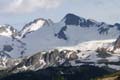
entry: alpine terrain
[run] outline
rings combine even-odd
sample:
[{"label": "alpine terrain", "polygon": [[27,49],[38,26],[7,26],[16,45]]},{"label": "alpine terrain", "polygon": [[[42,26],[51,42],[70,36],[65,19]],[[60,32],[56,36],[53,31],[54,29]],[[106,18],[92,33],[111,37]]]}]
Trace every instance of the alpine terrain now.
[{"label": "alpine terrain", "polygon": [[[52,71],[50,67],[58,67],[57,69],[53,70],[54,71],[61,70],[61,68],[59,69],[59,66],[65,67],[65,68],[70,66],[69,71],[73,70],[73,73],[76,73],[76,69],[70,67],[78,67],[77,66],[81,68],[82,66],[87,65],[97,67],[101,69],[102,68],[106,69],[107,73],[109,72],[113,72],[119,70],[120,70],[120,24],[118,23],[112,24],[108,24],[104,22],[99,22],[91,19],[87,19],[83,18],[71,13],[69,13],[58,22],[55,23],[55,22],[50,19],[46,19],[40,18],[34,20],[29,23],[28,23],[19,31],[15,29],[12,26],[8,25],[1,25],[0,28],[0,70],[9,73],[16,73],[28,71],[35,71],[35,72],[40,70],[43,69],[43,73],[44,72],[49,70]],[[67,71],[61,71],[61,74],[67,73]],[[82,80],[88,80],[88,78],[84,79]],[[6,80],[10,80],[9,78],[7,79],[6,77]],[[59,79],[62,80],[64,79]]]}]

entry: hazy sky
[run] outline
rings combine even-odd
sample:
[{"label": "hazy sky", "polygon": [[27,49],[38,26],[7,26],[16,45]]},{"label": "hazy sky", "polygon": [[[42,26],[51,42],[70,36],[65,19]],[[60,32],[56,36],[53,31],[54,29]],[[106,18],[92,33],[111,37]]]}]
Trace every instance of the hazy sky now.
[{"label": "hazy sky", "polygon": [[16,27],[16,28],[20,28],[19,29],[24,26],[24,24],[28,23],[28,22],[40,17],[43,18],[47,19],[49,18],[56,22],[60,21],[67,13],[73,13],[77,15],[85,18],[89,18],[94,19],[98,21],[102,21],[113,24],[117,22],[119,22],[120,24],[120,0],[0,0],[0,24],[9,24]]}]

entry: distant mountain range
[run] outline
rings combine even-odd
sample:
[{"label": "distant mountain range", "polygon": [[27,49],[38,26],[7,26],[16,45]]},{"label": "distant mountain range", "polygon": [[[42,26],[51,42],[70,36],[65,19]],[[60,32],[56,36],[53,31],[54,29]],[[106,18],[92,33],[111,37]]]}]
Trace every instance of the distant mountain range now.
[{"label": "distant mountain range", "polygon": [[106,22],[100,22],[90,19],[86,19],[73,14],[69,13],[63,19],[56,23],[49,19],[44,19],[40,18],[36,19],[29,23],[28,23],[19,31],[13,28],[12,26],[8,25],[1,25],[0,28],[0,70],[7,69],[9,70],[7,71],[16,72],[28,70],[37,70],[45,68],[52,66],[57,66],[61,65],[66,66],[76,66],[80,65],[85,64],[93,65],[101,67],[106,67],[106,66],[112,69],[119,70],[120,70],[119,61],[120,63],[120,24],[118,23],[113,24],[113,25],[105,23]]}]

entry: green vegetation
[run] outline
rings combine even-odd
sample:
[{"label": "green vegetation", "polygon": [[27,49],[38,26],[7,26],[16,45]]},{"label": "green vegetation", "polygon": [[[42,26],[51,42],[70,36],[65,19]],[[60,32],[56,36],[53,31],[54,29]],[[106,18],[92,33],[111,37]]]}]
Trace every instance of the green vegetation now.
[{"label": "green vegetation", "polygon": [[100,77],[93,80],[120,80],[120,71],[107,75],[102,76],[104,77]]}]

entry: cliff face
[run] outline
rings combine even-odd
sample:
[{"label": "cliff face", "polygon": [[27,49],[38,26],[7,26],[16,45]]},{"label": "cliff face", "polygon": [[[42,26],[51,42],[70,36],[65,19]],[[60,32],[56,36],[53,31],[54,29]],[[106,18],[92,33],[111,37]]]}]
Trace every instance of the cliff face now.
[{"label": "cliff face", "polygon": [[114,45],[114,50],[118,49],[119,47],[120,49],[120,35],[115,42]]}]

